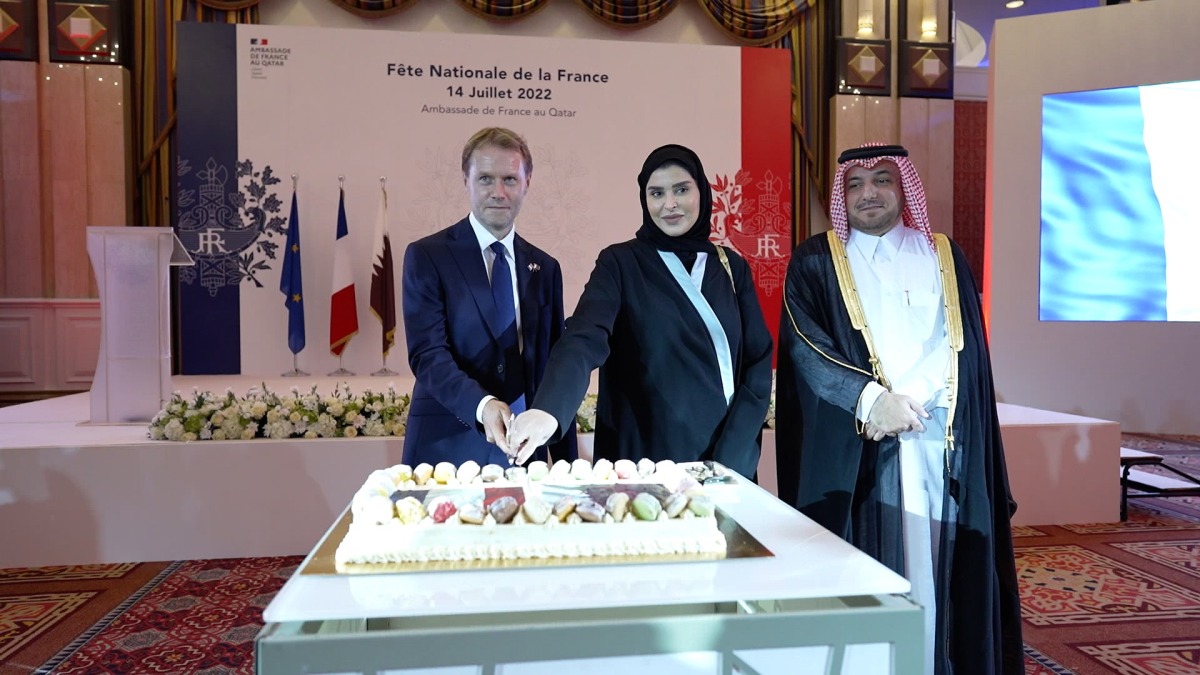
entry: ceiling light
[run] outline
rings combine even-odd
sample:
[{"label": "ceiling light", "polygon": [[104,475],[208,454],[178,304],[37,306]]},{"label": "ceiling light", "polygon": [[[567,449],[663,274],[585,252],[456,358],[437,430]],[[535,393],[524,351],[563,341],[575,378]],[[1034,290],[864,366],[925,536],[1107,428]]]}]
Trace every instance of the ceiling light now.
[{"label": "ceiling light", "polygon": [[1011,9],[1021,8],[1024,4],[1024,0],[1010,0],[1005,3],[1005,7]]}]

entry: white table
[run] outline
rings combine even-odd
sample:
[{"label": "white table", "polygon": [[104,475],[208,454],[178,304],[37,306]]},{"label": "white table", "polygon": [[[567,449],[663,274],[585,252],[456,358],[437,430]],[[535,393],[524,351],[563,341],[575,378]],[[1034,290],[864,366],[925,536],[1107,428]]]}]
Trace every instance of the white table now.
[{"label": "white table", "polygon": [[[609,673],[614,666],[630,672],[683,673],[795,673],[799,658],[825,664],[826,672],[913,672],[920,669],[921,609],[901,595],[910,591],[910,583],[755,485],[742,481],[735,485],[708,488],[720,508],[773,552],[775,556],[700,562],[367,575],[293,575],[263,613],[266,625],[256,641],[259,673],[309,673],[376,672],[452,674],[590,672],[588,663]],[[881,656],[884,665],[854,666]]]}]

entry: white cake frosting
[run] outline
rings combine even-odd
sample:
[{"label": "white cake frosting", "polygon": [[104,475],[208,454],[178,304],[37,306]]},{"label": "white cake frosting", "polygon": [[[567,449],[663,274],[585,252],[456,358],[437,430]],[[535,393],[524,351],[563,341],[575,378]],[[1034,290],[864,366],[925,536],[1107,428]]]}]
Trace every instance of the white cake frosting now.
[{"label": "white cake frosting", "polygon": [[[668,517],[665,509],[653,520],[639,520],[631,509],[618,523],[608,511],[601,522],[584,522],[577,513],[561,522],[554,514],[544,523],[531,522],[520,509],[510,523],[498,523],[489,513],[480,525],[461,521],[456,513],[438,524],[429,513],[416,522],[401,522],[392,495],[397,490],[425,494],[425,505],[432,508],[440,500],[479,501],[487,488],[506,488],[511,495],[515,489],[527,500],[542,500],[551,506],[564,494],[594,486],[621,486],[636,491],[652,484],[680,492],[679,500],[705,500],[697,483],[673,465],[660,465],[657,472],[619,480],[610,465],[597,467],[608,480],[601,484],[585,467],[573,466],[571,472],[547,470],[541,480],[531,480],[525,475],[482,484],[475,466],[463,471],[423,471],[424,484],[417,486],[412,478],[414,470],[402,465],[372,473],[352,501],[352,522],[335,555],[336,564],[424,563],[434,561],[478,561],[673,555],[720,555],[726,551],[726,542],[712,510],[683,508],[676,517]],[[472,479],[466,487],[455,480],[459,474]],[[448,481],[440,484],[432,478],[436,475]]]}]

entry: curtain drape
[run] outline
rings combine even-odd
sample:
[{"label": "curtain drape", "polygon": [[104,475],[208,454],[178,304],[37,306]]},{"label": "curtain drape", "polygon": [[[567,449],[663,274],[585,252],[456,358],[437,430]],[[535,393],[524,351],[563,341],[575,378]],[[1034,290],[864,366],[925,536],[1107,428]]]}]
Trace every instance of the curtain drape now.
[{"label": "curtain drape", "polygon": [[334,4],[351,13],[370,18],[378,18],[391,15],[407,8],[416,2],[416,0],[330,0]]},{"label": "curtain drape", "polygon": [[678,5],[678,0],[644,0],[640,1],[618,0],[578,0],[579,4],[590,12],[593,17],[605,24],[615,28],[640,28],[651,25],[669,14]]},{"label": "curtain drape", "polygon": [[171,225],[171,177],[174,170],[172,139],[175,123],[174,89],[175,85],[175,25],[177,21],[240,23],[257,23],[259,19],[258,0],[148,0],[134,3],[134,57],[133,78],[134,90],[133,133],[135,168],[135,223],[148,226]]},{"label": "curtain drape", "polygon": [[834,66],[831,62],[832,27],[829,23],[828,3],[816,1],[801,16],[782,41],[792,50],[793,100],[792,120],[793,128],[793,183],[796,209],[794,240],[797,244],[809,236],[810,198],[815,196],[822,209],[827,212],[830,184],[830,111],[828,103],[833,94],[831,73]]},{"label": "curtain drape", "polygon": [[751,45],[763,45],[776,41],[791,30],[810,4],[809,0],[752,0],[748,1],[716,0],[700,0],[699,4],[721,29],[731,37],[741,43]]},{"label": "curtain drape", "polygon": [[491,21],[502,22],[522,19],[532,14],[548,4],[550,0],[498,0],[494,1],[480,0],[458,0],[458,4],[468,11]]},{"label": "curtain drape", "polygon": [[[734,39],[745,44],[760,45],[775,41],[792,29],[811,4],[819,0],[696,0],[718,27]],[[577,0],[593,17],[613,27],[645,27],[663,18],[678,5],[679,0]],[[530,15],[548,4],[550,0],[456,0],[465,10],[490,20],[505,21],[517,20]],[[387,16],[413,5],[418,0],[329,0],[336,5],[355,14],[371,17]],[[210,6],[237,9],[257,4],[257,0],[195,0]]]},{"label": "curtain drape", "polygon": [[262,0],[195,0],[196,4],[204,8],[221,11],[238,11],[251,9],[256,7]]}]

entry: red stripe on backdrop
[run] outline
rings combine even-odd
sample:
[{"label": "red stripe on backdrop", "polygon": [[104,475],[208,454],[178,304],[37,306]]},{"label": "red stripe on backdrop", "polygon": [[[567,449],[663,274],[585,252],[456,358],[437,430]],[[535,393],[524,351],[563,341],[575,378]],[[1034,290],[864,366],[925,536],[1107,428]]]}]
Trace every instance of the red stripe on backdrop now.
[{"label": "red stripe on backdrop", "polygon": [[753,272],[763,312],[772,335],[778,335],[784,277],[792,248],[791,234],[792,230],[791,83],[790,54],[787,50],[768,48],[741,48],[742,123],[741,134],[742,166],[736,176],[717,176],[713,178],[714,196],[714,239],[733,247],[747,260]]}]

